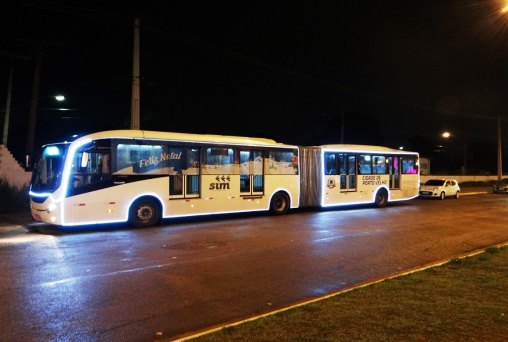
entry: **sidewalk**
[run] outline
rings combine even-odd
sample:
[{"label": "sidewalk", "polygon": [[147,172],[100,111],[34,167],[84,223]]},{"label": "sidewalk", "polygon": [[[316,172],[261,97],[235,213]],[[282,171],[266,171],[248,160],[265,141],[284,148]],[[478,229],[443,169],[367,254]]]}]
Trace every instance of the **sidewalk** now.
[{"label": "sidewalk", "polygon": [[29,224],[35,223],[35,222],[31,216],[30,212],[21,212],[17,213],[0,213],[0,227],[11,226],[26,226]]},{"label": "sidewalk", "polygon": [[461,187],[461,195],[474,195],[479,194],[492,193],[492,187]]}]

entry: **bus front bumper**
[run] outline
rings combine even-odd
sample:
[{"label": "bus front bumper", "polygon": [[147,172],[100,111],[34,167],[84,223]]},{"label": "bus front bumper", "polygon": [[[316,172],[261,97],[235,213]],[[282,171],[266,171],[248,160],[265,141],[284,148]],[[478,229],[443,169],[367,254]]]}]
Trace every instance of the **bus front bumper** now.
[{"label": "bus front bumper", "polygon": [[59,208],[56,204],[52,203],[37,203],[31,202],[31,215],[34,220],[44,222],[50,224],[59,225],[61,224],[60,219],[60,212]]}]

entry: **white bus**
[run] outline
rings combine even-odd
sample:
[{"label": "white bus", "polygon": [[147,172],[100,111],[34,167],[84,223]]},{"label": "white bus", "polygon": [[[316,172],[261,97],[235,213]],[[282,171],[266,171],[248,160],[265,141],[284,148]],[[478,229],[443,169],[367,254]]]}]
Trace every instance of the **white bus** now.
[{"label": "white bus", "polygon": [[419,153],[404,151],[380,146],[364,145],[342,145],[327,145],[311,147],[300,147],[301,160],[300,165],[301,183],[300,206],[305,207],[313,206],[322,207],[327,207],[358,204],[373,204],[378,207],[383,207],[389,202],[408,200],[418,197],[420,181],[419,168]]},{"label": "white bus", "polygon": [[391,201],[408,200],[419,195],[418,153],[395,150],[384,147],[356,145],[332,145],[304,147],[279,143],[271,139],[133,130],[118,130],[93,133],[70,142],[44,145],[34,167],[30,188],[31,210],[33,219],[57,225],[64,226],[121,222],[127,222],[136,227],[155,226],[161,219],[199,215],[255,211],[270,211],[276,214],[283,214],[292,209],[303,207],[324,207],[365,203],[372,203],[380,207]]},{"label": "white bus", "polygon": [[74,141],[43,146],[40,156],[34,167],[30,188],[31,210],[33,219],[57,225],[66,226],[130,221],[133,226],[146,227],[154,225],[162,218],[182,217],[196,215],[269,210],[279,215],[299,206],[300,182],[298,172],[298,147],[279,143],[269,139],[213,135],[160,132],[136,130],[119,130],[99,132],[81,137]]}]

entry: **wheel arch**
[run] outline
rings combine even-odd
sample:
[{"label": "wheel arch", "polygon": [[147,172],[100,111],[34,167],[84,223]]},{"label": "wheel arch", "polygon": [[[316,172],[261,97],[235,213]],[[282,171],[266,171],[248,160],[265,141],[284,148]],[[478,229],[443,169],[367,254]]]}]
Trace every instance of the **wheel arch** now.
[{"label": "wheel arch", "polygon": [[[278,189],[274,191],[273,192],[269,199],[268,204],[268,211],[274,213],[278,214],[287,213],[292,207],[292,202],[293,204],[291,193],[285,189]],[[273,207],[274,200],[279,196],[283,196],[287,199],[288,203],[287,204],[287,208],[282,211],[284,212],[277,212],[275,209],[274,211],[272,205]]]},{"label": "wheel arch", "polygon": [[[373,193],[373,198],[372,203],[377,206],[380,207],[382,207],[388,204],[391,200],[391,193],[388,188],[389,187],[383,186],[379,186]],[[378,194],[384,194],[385,196],[385,203],[378,203]]]},{"label": "wheel arch", "polygon": [[266,209],[270,210],[270,206],[275,195],[282,193],[283,193],[288,197],[289,201],[289,207],[290,209],[297,208],[299,205],[299,198],[294,196],[292,196],[291,191],[290,191],[286,188],[278,188],[273,190],[268,200],[268,208]]},{"label": "wheel arch", "polygon": [[391,193],[388,187],[384,185],[377,187],[373,193],[373,201],[374,203],[376,199],[376,195],[377,195],[379,191],[383,191],[386,193],[387,197],[387,201],[390,202],[391,200]]},{"label": "wheel arch", "polygon": [[161,219],[164,218],[164,213],[166,212],[166,208],[163,200],[155,193],[143,193],[132,198],[124,209],[125,221],[128,222],[129,218],[130,211],[133,204],[137,201],[143,199],[151,199],[157,202],[161,211]]}]

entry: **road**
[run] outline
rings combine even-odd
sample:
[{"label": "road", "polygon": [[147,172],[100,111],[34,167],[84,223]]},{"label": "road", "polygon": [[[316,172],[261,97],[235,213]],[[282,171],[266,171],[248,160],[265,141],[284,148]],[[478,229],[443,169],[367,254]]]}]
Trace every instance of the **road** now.
[{"label": "road", "polygon": [[0,282],[0,341],[78,340],[83,341],[153,341],[159,339],[176,339],[202,330],[265,313],[360,284],[445,260],[508,241],[508,196],[484,194],[444,200],[414,200],[382,208],[356,207],[333,210],[312,210],[292,212],[281,217],[262,214],[225,216],[203,219],[168,221],[162,226],[146,229],[133,229],[117,226],[87,231],[60,232],[43,225],[38,226],[42,232],[36,233],[28,231],[21,225],[5,225],[0,228],[0,255],[2,276]]}]

